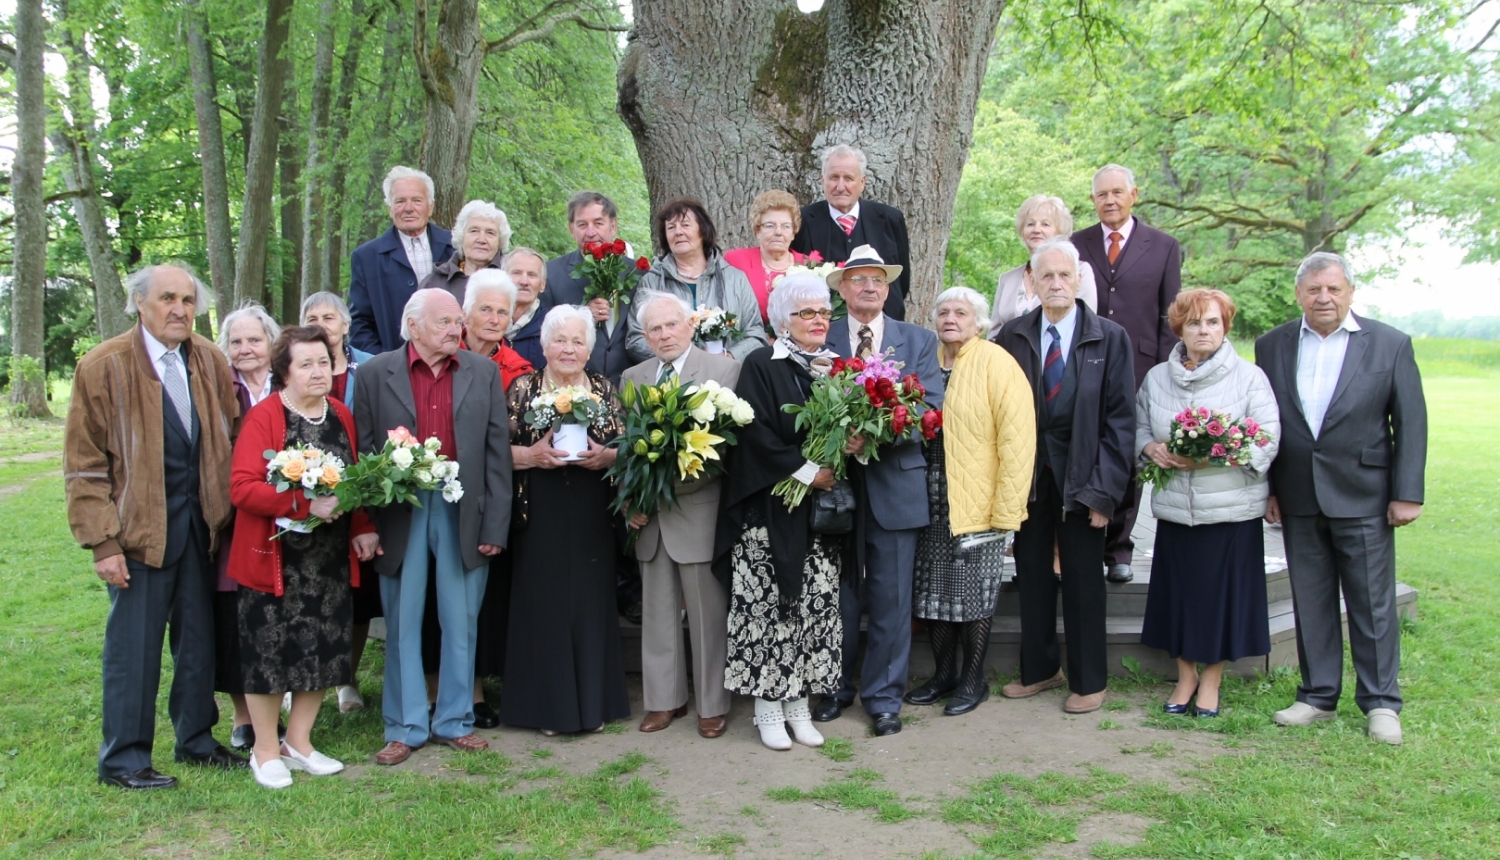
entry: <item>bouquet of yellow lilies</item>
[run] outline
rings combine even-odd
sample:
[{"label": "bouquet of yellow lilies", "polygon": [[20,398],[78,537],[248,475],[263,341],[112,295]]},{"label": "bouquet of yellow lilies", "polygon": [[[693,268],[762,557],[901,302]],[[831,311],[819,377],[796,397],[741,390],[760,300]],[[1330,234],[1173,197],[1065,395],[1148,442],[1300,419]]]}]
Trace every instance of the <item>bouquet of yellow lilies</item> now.
[{"label": "bouquet of yellow lilies", "polygon": [[649,515],[677,506],[677,489],[684,484],[718,474],[722,466],[720,448],[738,443],[733,429],[749,424],[755,417],[752,407],[729,389],[711,380],[700,384],[682,385],[675,376],[660,385],[648,386],[625,381],[621,394],[626,431],[609,443],[618,450],[617,460],[606,475],[615,481],[618,493],[613,503],[614,511]]}]

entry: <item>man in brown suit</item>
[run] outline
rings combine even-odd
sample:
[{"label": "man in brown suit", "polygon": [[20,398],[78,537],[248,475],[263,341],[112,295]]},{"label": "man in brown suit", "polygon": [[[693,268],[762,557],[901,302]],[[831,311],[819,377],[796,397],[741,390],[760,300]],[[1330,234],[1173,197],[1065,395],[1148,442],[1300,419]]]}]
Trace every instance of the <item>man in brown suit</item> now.
[{"label": "man in brown suit", "polygon": [[[1140,221],[1130,213],[1139,196],[1132,171],[1118,164],[1108,164],[1094,174],[1091,198],[1101,222],[1072,234],[1071,240],[1083,260],[1091,265],[1097,277],[1097,316],[1124,327],[1133,345],[1135,386],[1138,391],[1150,368],[1167,360],[1178,339],[1166,322],[1166,313],[1180,291],[1182,252],[1177,239]],[[1134,579],[1131,567],[1134,545],[1131,536],[1142,491],[1136,485],[1122,507],[1117,509],[1107,530],[1104,562],[1111,582],[1125,583]]]},{"label": "man in brown suit", "polygon": [[[728,593],[710,570],[722,482],[717,477],[694,481],[677,488],[678,506],[649,516],[633,514],[629,524],[640,531],[634,550],[642,566],[642,667],[645,715],[639,727],[642,732],[660,731],[687,713],[687,664],[679,613],[685,601],[690,632],[699,734],[711,739],[724,733],[731,699],[724,682],[727,648]],[[642,291],[635,303],[643,335],[655,356],[624,371],[622,382],[654,386],[675,376],[682,384],[714,381],[732,390],[738,381],[740,365],[727,355],[710,354],[692,345],[691,307],[673,294]]]}]

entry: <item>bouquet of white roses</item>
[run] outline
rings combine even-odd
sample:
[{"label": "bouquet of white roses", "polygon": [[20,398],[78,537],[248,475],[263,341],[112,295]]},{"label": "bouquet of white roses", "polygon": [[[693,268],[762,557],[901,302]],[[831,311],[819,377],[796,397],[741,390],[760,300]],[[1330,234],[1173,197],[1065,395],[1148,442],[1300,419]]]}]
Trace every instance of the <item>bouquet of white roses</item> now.
[{"label": "bouquet of white roses", "polygon": [[693,312],[690,317],[690,322],[694,329],[694,339],[703,344],[710,353],[722,353],[724,342],[733,338],[739,331],[738,321],[736,315],[716,307],[702,307]]},{"label": "bouquet of white roses", "polygon": [[[263,453],[267,460],[267,482],[275,486],[278,493],[299,489],[309,501],[321,496],[333,495],[345,478],[345,465],[340,458],[316,448],[287,448],[281,451],[267,450]],[[277,537],[286,531],[309,532],[324,521],[316,517],[310,516],[302,520],[277,518],[277,524],[282,530]]]},{"label": "bouquet of white roses", "polygon": [[463,488],[458,480],[459,464],[439,453],[441,444],[435,436],[421,442],[403,425],[388,432],[387,440],[382,451],[368,454],[345,469],[344,479],[337,488],[341,511],[350,511],[362,507],[384,507],[401,501],[420,507],[417,492],[441,488],[443,498],[449,502],[457,502],[463,497]]}]

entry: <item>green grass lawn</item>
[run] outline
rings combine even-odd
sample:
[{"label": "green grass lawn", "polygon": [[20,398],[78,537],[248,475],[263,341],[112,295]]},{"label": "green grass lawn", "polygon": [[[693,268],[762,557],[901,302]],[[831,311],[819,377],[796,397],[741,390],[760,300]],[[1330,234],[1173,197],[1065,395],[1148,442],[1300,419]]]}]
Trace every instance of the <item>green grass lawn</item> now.
[{"label": "green grass lawn", "polygon": [[[1153,821],[1139,844],[1094,844],[1094,857],[1219,858],[1500,858],[1500,685],[1494,680],[1500,658],[1500,465],[1482,440],[1485,427],[1500,426],[1500,348],[1449,341],[1419,342],[1432,427],[1426,512],[1399,535],[1399,577],[1420,590],[1419,619],[1403,627],[1404,747],[1380,747],[1364,738],[1350,674],[1339,721],[1307,729],[1277,730],[1268,716],[1291,701],[1296,679],[1289,673],[1225,686],[1226,718],[1214,725],[1156,716],[1152,723],[1177,732],[1218,731],[1233,749],[1193,768],[1185,789],[1134,781],[1097,767],[1030,778],[1001,773],[925,810],[901,803],[906,791],[892,775],[864,769],[807,792],[768,786],[766,805],[834,799],[847,806],[849,828],[888,827],[920,814],[959,828],[974,840],[975,857],[1027,857],[1075,838],[1079,821],[1100,813],[1129,813]],[[272,793],[257,787],[246,773],[225,774],[171,764],[172,736],[161,697],[156,763],[183,780],[174,792],[132,794],[95,785],[93,774],[99,736],[99,650],[108,600],[67,531],[57,461],[18,463],[6,457],[60,448],[58,423],[0,429],[0,487],[22,486],[0,496],[0,858],[131,856],[380,857],[563,856],[642,850],[674,839],[679,827],[634,753],[582,774],[481,753],[440,774],[366,768],[354,778],[302,779],[290,790]],[[343,716],[329,706],[319,719],[318,744],[330,754],[356,764],[381,744],[378,708]],[[702,853],[734,853],[739,836],[699,836]],[[366,694],[377,688],[378,658],[365,666]]]}]

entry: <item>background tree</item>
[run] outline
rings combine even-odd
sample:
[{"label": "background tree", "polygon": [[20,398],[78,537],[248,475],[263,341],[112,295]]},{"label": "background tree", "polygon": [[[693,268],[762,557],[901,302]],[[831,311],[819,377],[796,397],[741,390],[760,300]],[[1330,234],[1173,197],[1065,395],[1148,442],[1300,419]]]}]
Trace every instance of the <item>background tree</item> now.
[{"label": "background tree", "polygon": [[281,55],[288,36],[292,0],[266,0],[264,35],[259,47],[254,117],[249,130],[249,144],[234,283],[236,305],[248,301],[265,302],[267,251],[272,223],[271,212],[278,169],[279,112],[290,62]]},{"label": "background tree", "polygon": [[42,14],[41,0],[22,0],[17,4],[14,64],[16,80],[16,127],[18,140],[11,181],[11,193],[15,213],[14,258],[11,316],[11,406],[15,413],[31,418],[51,415],[46,402],[44,351],[44,308],[47,244],[47,219],[44,187],[46,118],[43,58],[46,46],[46,23]]}]

